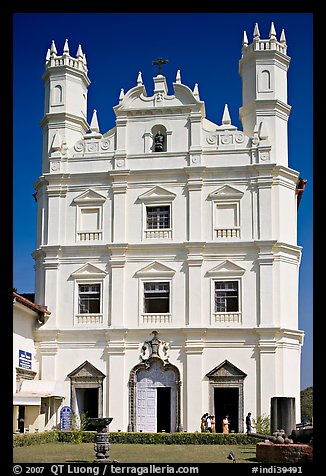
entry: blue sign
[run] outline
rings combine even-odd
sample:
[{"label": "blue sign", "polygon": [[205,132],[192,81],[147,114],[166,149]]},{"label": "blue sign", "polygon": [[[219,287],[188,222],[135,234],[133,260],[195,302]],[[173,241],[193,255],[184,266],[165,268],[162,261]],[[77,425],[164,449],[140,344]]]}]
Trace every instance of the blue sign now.
[{"label": "blue sign", "polygon": [[72,428],[72,409],[68,406],[64,406],[60,411],[60,424],[61,430],[71,430]]},{"label": "blue sign", "polygon": [[30,352],[22,351],[24,350],[19,350],[19,367],[22,368],[30,370],[32,369],[32,355]]}]

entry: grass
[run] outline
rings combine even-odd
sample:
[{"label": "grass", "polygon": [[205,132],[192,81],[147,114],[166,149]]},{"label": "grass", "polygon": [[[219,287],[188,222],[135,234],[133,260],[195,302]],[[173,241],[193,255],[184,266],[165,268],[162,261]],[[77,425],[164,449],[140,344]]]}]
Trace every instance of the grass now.
[{"label": "grass", "polygon": [[[110,459],[116,460],[120,463],[222,463],[231,462],[227,457],[231,449],[236,456],[237,462],[246,463],[252,463],[256,462],[256,449],[255,445],[170,445],[124,444],[110,444],[110,450],[109,455]],[[13,463],[90,463],[94,461],[95,457],[94,447],[93,443],[83,443],[79,444],[65,443],[49,443],[45,444],[21,447],[17,447],[13,449]]]}]

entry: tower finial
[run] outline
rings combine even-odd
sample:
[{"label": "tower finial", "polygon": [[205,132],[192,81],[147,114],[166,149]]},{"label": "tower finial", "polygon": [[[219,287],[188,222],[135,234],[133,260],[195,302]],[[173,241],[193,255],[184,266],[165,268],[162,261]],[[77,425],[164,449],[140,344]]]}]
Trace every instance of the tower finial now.
[{"label": "tower finial", "polygon": [[50,49],[47,50],[46,59],[46,64],[50,59]]},{"label": "tower finial", "polygon": [[271,25],[269,33],[269,38],[272,39],[276,39],[276,31],[274,25],[273,21],[272,23],[271,21]]},{"label": "tower finial", "polygon": [[119,102],[121,102],[123,100],[124,96],[124,90],[125,89],[121,88],[119,98]]},{"label": "tower finial", "polygon": [[81,45],[79,44],[76,56],[81,59],[84,60],[84,58],[82,50]]},{"label": "tower finial", "polygon": [[231,124],[231,120],[227,104],[225,104],[222,120],[222,124]]},{"label": "tower finial", "polygon": [[141,72],[138,73],[137,82],[137,86],[143,85],[142,74]]},{"label": "tower finial", "polygon": [[176,75],[176,83],[179,83],[180,85],[181,81],[181,74],[179,69],[178,68]]},{"label": "tower finial", "polygon": [[286,39],[284,30],[283,28],[281,34],[280,38],[280,42],[285,45],[286,45]]},{"label": "tower finial", "polygon": [[258,39],[256,40],[260,39],[260,34],[259,30],[258,23],[256,23],[254,28],[254,32],[253,33],[254,39]]},{"label": "tower finial", "polygon": [[91,132],[95,133],[99,133],[99,126],[97,116],[97,110],[95,109],[94,108],[93,113],[92,119],[91,121],[90,128]]},{"label": "tower finial", "polygon": [[196,83],[194,87],[193,94],[198,101],[199,99],[199,94],[198,83]]},{"label": "tower finial", "polygon": [[243,34],[243,38],[242,45],[244,46],[248,46],[248,39],[246,31],[245,30]]},{"label": "tower finial", "polygon": [[69,52],[68,39],[66,39],[65,42],[63,50],[63,54],[68,54],[69,56]]},{"label": "tower finial", "polygon": [[54,40],[52,40],[50,52],[51,56],[55,56],[57,55],[57,51]]}]

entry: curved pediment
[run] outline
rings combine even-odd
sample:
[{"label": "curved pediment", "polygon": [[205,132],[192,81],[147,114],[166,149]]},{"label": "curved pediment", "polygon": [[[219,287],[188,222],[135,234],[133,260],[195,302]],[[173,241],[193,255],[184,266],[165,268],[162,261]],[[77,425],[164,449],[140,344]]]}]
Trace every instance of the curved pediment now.
[{"label": "curved pediment", "polygon": [[159,75],[153,78],[155,83],[153,95],[147,97],[146,89],[142,82],[136,86],[132,88],[126,93],[121,94],[119,104],[113,108],[117,116],[122,111],[127,112],[129,109],[132,113],[138,110],[148,109],[148,113],[151,114],[151,109],[164,108],[170,109],[175,107],[179,108],[184,106],[188,108],[188,110],[201,112],[204,118],[205,116],[205,111],[204,102],[199,100],[187,85],[179,83],[173,83],[174,93],[173,95],[169,95],[167,90],[166,77]]}]

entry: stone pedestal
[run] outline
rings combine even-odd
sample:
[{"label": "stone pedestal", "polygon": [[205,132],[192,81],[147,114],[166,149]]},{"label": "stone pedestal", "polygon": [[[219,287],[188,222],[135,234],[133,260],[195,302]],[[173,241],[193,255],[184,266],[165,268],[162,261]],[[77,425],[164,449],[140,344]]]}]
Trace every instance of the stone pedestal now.
[{"label": "stone pedestal", "polygon": [[109,440],[109,434],[107,431],[107,426],[112,422],[113,418],[89,418],[88,423],[96,427],[97,432],[94,439],[94,449],[96,453],[96,459],[92,462],[97,463],[112,463],[113,461],[109,459],[109,451],[110,447]]}]

